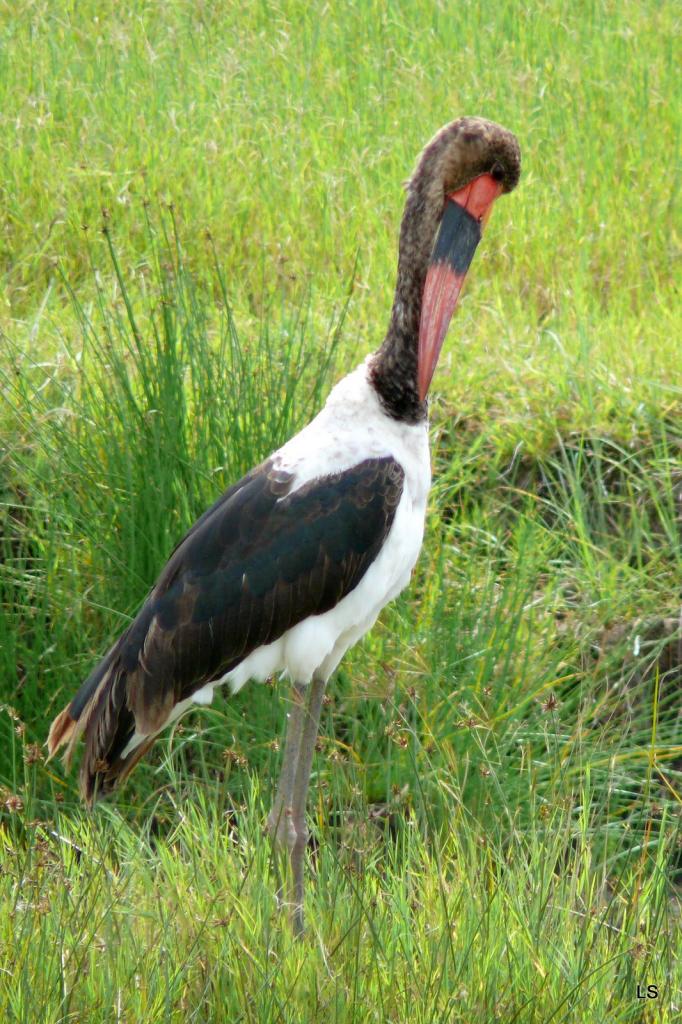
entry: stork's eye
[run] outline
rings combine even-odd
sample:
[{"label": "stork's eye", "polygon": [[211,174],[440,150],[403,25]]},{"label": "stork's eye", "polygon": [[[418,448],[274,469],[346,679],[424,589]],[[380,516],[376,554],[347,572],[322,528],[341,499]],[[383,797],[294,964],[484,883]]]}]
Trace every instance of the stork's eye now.
[{"label": "stork's eye", "polygon": [[502,165],[498,162],[499,163],[495,163],[491,169],[490,173],[493,179],[498,182],[503,180],[505,176],[504,169]]}]

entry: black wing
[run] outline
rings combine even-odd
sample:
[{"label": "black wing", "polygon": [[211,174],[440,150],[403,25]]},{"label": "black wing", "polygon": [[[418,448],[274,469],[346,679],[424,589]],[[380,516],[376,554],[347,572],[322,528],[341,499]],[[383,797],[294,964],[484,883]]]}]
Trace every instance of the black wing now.
[{"label": "black wing", "polygon": [[367,460],[346,471],[315,480],[289,494],[293,477],[268,461],[227,491],[195,524],[173,552],[158,581],[135,620],[86,681],[65,712],[72,722],[83,716],[87,747],[83,766],[85,795],[92,792],[85,779],[99,772],[120,774],[113,769],[135,727],[142,733],[153,733],[162,727],[174,705],[232,669],[260,645],[271,643],[302,619],[328,611],[357,586],[384,543],[402,494],[404,472],[392,457]]}]

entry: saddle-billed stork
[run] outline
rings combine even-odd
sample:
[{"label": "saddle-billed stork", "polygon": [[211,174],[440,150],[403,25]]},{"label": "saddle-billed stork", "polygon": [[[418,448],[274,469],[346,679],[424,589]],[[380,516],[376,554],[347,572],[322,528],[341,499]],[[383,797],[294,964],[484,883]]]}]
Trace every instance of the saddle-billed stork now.
[{"label": "saddle-billed stork", "polygon": [[466,116],[443,127],[426,146],[407,185],[407,199],[400,232],[397,284],[388,330],[380,348],[334,387],[323,409],[309,425],[219,497],[177,545],[139,613],[52,724],[48,739],[50,757],[65,743],[67,765],[79,736],[86,741],[80,772],[81,791],[88,805],[111,791],[127,775],[163,729],[192,704],[210,704],[216,685],[226,682],[234,693],[249,680],[263,680],[277,673],[290,679],[293,689],[281,774],[267,825],[276,849],[288,851],[291,863],[293,925],[297,934],[302,933],[304,856],[307,838],[305,807],[324,689],[346,650],[372,626],[382,608],[407,585],[421,546],[430,478],[427,393],[446,332],[483,227],[497,196],[516,187],[520,171],[520,152],[515,136],[494,122]]}]

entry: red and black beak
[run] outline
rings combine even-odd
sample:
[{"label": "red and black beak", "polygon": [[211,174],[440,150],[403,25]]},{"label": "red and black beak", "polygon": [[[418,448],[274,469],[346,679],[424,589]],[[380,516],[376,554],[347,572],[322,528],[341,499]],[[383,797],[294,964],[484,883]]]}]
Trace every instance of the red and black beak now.
[{"label": "red and black beak", "polygon": [[430,259],[423,292],[418,352],[418,380],[419,397],[422,401],[427,394],[445,336],[456,306],[465,278],[493,204],[502,191],[502,185],[489,174],[483,174],[458,191],[447,195],[445,210]]}]

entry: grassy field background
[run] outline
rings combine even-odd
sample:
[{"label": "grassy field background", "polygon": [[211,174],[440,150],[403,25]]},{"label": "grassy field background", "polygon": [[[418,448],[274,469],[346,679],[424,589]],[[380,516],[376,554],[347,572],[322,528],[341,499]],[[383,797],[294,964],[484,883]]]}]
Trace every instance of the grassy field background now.
[{"label": "grassy field background", "polygon": [[[682,391],[679,197],[682,108],[680,17],[675,3],[440,4],[97,3],[0,4],[0,867],[0,1006],[7,1021],[123,1021],[632,1022],[681,1020],[682,746]],[[42,758],[47,725],[138,607],[177,538],[220,490],[309,419],[334,381],[381,342],[391,303],[403,183],[424,143],[441,124],[465,112],[492,117],[517,132],[525,161],[519,190],[496,205],[434,382],[432,411],[434,479],[425,546],[412,586],[345,661],[330,690],[313,778],[307,940],[297,945],[274,903],[269,847],[261,832],[278,767],[286,706],[285,687],[251,687],[183,720],[111,803],[89,816],[78,805],[75,777]]]}]

